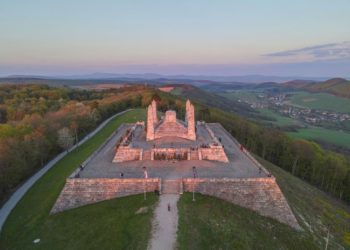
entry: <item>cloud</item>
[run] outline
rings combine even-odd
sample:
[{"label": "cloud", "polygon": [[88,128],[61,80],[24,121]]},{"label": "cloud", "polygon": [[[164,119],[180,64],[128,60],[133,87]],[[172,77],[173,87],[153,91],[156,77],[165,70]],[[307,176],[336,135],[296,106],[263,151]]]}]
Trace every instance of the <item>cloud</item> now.
[{"label": "cloud", "polygon": [[341,59],[350,58],[350,41],[346,41],[339,43],[332,43],[306,47],[298,49],[275,52],[263,55],[264,56],[270,57],[291,59],[296,58],[303,58],[309,61],[330,60],[334,60]]}]

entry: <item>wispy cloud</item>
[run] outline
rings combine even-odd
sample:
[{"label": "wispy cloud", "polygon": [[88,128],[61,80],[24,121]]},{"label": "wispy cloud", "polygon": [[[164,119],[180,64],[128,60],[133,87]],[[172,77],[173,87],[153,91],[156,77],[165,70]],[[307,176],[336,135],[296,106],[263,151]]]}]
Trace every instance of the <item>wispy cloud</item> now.
[{"label": "wispy cloud", "polygon": [[333,60],[350,58],[350,41],[347,41],[339,43],[332,43],[313,46],[296,49],[270,53],[264,55],[264,56],[271,57],[279,58],[292,59],[296,58],[314,61],[323,60]]}]

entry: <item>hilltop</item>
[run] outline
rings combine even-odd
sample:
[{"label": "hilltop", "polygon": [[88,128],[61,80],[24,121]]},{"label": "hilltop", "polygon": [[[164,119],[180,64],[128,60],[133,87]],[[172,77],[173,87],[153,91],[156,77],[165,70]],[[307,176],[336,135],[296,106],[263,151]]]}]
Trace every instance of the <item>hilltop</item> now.
[{"label": "hilltop", "polygon": [[182,98],[189,99],[204,104],[208,106],[215,107],[226,111],[235,113],[252,117],[252,116],[256,115],[256,111],[246,105],[235,100],[230,100],[222,97],[214,93],[208,92],[198,87],[192,85],[186,84],[169,84],[161,87],[173,87],[173,89],[170,93],[177,96],[181,96]]},{"label": "hilltop", "polygon": [[323,92],[335,95],[341,97],[343,97],[350,98],[350,81],[347,80],[343,78],[333,78],[326,81],[321,82],[303,81],[290,81],[283,84],[285,86],[292,88],[304,90],[312,92]]},{"label": "hilltop", "polygon": [[[16,171],[22,169],[27,171],[20,176],[18,172],[6,173],[6,178],[11,175],[25,180],[28,171],[32,173],[40,167],[40,158],[49,147],[38,143],[45,141],[40,136],[30,136],[32,142],[23,140],[25,133],[43,131],[43,127],[37,127],[44,119],[48,124],[47,132],[57,129],[57,125],[69,127],[80,112],[80,120],[75,121],[79,125],[78,136],[82,136],[94,127],[90,120],[91,114],[97,114],[95,124],[114,113],[129,108],[139,108],[114,120],[106,129],[92,138],[83,146],[70,153],[35,184],[15,208],[8,219],[0,236],[0,248],[9,249],[17,248],[23,249],[35,239],[40,237],[42,249],[53,248],[59,249],[74,245],[74,249],[85,249],[92,236],[97,240],[93,244],[98,244],[105,248],[110,248],[108,244],[121,244],[127,248],[145,248],[144,243],[149,239],[150,221],[157,198],[153,196],[143,204],[143,196],[125,198],[122,205],[118,199],[79,208],[55,215],[48,215],[68,176],[75,169],[116,130],[121,123],[145,119],[144,105],[149,103],[151,99],[157,97],[159,101],[160,110],[173,109],[180,113],[185,106],[184,102],[186,97],[196,101],[197,118],[212,122],[218,122],[253,153],[262,156],[268,161],[261,161],[276,177],[279,184],[305,232],[298,232],[273,220],[266,218],[246,209],[214,199],[198,195],[198,203],[191,202],[191,194],[185,194],[180,202],[180,221],[179,242],[180,246],[192,239],[193,249],[215,246],[227,248],[219,243],[227,241],[242,249],[258,248],[268,239],[270,248],[291,249],[304,246],[307,241],[310,249],[324,247],[328,223],[331,231],[331,248],[343,249],[349,246],[349,209],[345,202],[349,202],[349,164],[345,157],[324,151],[316,144],[301,140],[292,140],[280,131],[272,128],[266,129],[239,116],[217,109],[239,110],[241,103],[228,101],[217,95],[189,85],[182,85],[167,85],[175,88],[169,93],[142,86],[137,86],[101,92],[91,91],[91,96],[85,96],[85,91],[59,89],[45,86],[23,86],[23,89],[15,85],[10,92],[14,95],[9,95],[4,101],[18,111],[26,107],[22,103],[27,99],[33,102],[47,103],[45,111],[50,111],[50,117],[44,111],[41,117],[33,112],[30,120],[23,115],[23,124],[32,129],[24,131],[20,130],[23,126],[17,128],[17,144],[26,149],[24,156],[9,152],[0,156],[15,155],[16,159],[8,159],[8,166],[17,166]],[[133,216],[138,209],[147,206],[149,213]],[[28,161],[27,168],[18,164],[18,160]],[[8,119],[12,119],[12,111],[8,110]],[[16,113],[17,124],[21,119],[20,114]],[[18,182],[8,183],[10,187],[16,186]],[[35,163],[36,168],[29,168],[29,164]],[[17,148],[7,147],[15,153]],[[122,242],[121,235],[128,235]],[[73,119],[65,121],[61,116]],[[327,191],[329,195],[324,194],[320,189]],[[183,228],[184,223],[192,227]],[[50,119],[54,113],[56,120]],[[9,138],[13,133],[5,133]],[[197,220],[193,224],[189,219]],[[9,144],[4,142],[3,148]],[[44,133],[45,138],[51,138]],[[268,162],[273,162],[278,168]],[[198,216],[193,216],[194,211]],[[213,215],[208,219],[208,214]]]}]

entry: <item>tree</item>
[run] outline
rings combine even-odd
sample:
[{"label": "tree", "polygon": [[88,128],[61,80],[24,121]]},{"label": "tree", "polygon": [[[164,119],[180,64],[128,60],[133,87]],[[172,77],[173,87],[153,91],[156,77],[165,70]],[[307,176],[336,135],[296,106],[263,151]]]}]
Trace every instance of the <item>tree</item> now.
[{"label": "tree", "polygon": [[60,147],[66,150],[73,146],[74,141],[74,137],[72,134],[72,133],[69,128],[65,127],[58,131],[58,140],[57,142]]},{"label": "tree", "polygon": [[205,108],[201,108],[199,111],[199,119],[205,121],[209,120],[210,118],[210,111],[206,106]]},{"label": "tree", "polygon": [[75,138],[75,143],[79,142],[78,141],[78,130],[79,126],[77,122],[76,121],[72,121],[72,123],[70,125],[70,129],[74,132]]},{"label": "tree", "polygon": [[0,123],[6,123],[7,121],[7,110],[4,108],[0,108]]}]

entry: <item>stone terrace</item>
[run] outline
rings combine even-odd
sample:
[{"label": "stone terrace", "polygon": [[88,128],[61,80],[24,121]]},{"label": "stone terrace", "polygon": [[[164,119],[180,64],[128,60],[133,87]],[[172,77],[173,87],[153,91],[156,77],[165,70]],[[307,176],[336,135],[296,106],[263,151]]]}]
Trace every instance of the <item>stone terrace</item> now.
[{"label": "stone terrace", "polygon": [[[229,134],[218,124],[206,124],[211,128],[217,138],[221,137],[221,141],[225,148],[225,153],[229,159],[228,163],[213,161],[200,160],[168,161],[153,161],[149,160],[124,162],[120,163],[111,163],[115,154],[115,147],[117,140],[133,125],[127,124],[121,127],[113,137],[85,167],[80,173],[80,178],[119,178],[122,171],[124,174],[124,178],[143,178],[143,166],[147,167],[149,178],[155,178],[170,179],[187,178],[192,177],[192,167],[196,165],[198,176],[202,178],[241,178],[268,177],[264,171],[260,171],[256,164],[244,153],[240,150],[239,146]],[[137,129],[133,141],[134,145],[143,148],[152,148],[154,143],[157,148],[166,147],[196,147],[203,143],[208,143],[212,142],[211,137],[203,125],[197,125],[197,141],[192,141],[180,138],[162,138],[147,142],[144,140],[145,136],[145,132],[140,125]]]},{"label": "stone terrace", "polygon": [[183,138],[177,137],[165,137],[157,139],[150,141],[146,141],[146,135],[143,127],[139,126],[136,129],[134,133],[135,136],[132,141],[131,145],[135,148],[151,149],[154,145],[158,148],[168,148],[172,147],[176,148],[189,147],[196,147],[202,144],[206,144],[214,142],[210,136],[204,125],[197,125],[197,137],[196,141],[188,140]]}]

